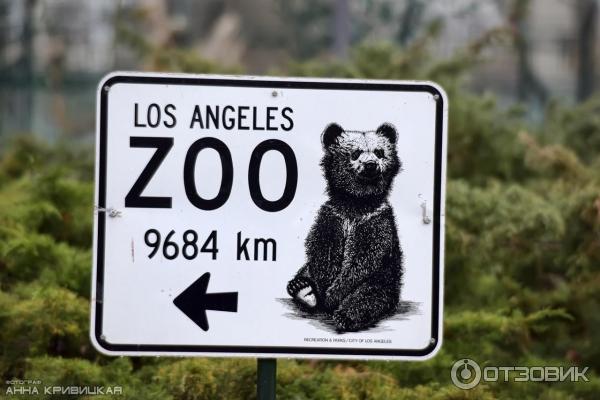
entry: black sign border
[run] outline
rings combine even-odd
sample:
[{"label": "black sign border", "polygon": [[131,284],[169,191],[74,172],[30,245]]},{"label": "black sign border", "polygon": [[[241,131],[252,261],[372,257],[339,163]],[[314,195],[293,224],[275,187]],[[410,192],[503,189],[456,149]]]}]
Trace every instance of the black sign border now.
[{"label": "black sign border", "polygon": [[428,346],[422,349],[383,349],[271,346],[166,345],[136,344],[116,344],[107,342],[102,334],[103,319],[104,257],[106,211],[99,211],[97,218],[96,284],[94,337],[97,343],[107,352],[164,353],[216,353],[223,355],[229,353],[248,354],[291,355],[295,354],[306,356],[310,355],[376,357],[394,356],[399,357],[425,357],[434,352],[440,341],[439,322],[439,296],[441,292],[440,279],[440,223],[442,180],[444,113],[444,97],[436,87],[427,83],[401,83],[397,82],[383,83],[357,81],[342,81],[297,80],[265,80],[261,79],[197,77],[130,75],[113,75],[101,83],[100,92],[100,107],[98,144],[99,148],[98,172],[98,210],[104,210],[106,206],[106,167],[108,100],[111,87],[120,83],[174,85],[213,86],[280,89],[359,90],[410,92],[425,92],[436,96],[434,195],[433,240],[432,318],[431,325],[432,337]]}]

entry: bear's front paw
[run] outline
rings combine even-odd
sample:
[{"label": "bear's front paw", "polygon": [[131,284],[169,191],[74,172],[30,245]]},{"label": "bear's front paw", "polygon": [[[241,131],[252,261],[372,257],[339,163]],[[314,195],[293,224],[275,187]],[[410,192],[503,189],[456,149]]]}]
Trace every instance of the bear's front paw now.
[{"label": "bear's front paw", "polygon": [[312,283],[309,279],[302,277],[297,277],[289,282],[287,286],[287,290],[291,297],[305,306],[309,308],[315,308],[317,304],[317,300]]},{"label": "bear's front paw", "polygon": [[333,320],[335,324],[337,332],[357,331],[358,327],[357,323],[351,318],[347,310],[343,309],[337,309],[333,314]]}]

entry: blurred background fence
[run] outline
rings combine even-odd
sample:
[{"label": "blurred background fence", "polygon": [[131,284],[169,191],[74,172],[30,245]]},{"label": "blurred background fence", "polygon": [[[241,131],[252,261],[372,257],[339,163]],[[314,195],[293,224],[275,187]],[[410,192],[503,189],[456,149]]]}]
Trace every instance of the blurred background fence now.
[{"label": "blurred background fence", "polygon": [[160,64],[160,52],[182,47],[209,63],[230,68],[232,72],[258,74],[276,73],[291,62],[322,58],[343,61],[357,44],[387,42],[402,48],[422,36],[424,31],[431,30],[436,36],[430,45],[431,56],[444,59],[488,31],[503,30],[513,39],[485,47],[484,56],[487,62],[479,64],[469,76],[468,85],[477,92],[491,91],[497,95],[502,104],[523,103],[530,118],[539,119],[545,105],[551,98],[567,103],[579,102],[594,93],[600,72],[600,33],[597,28],[598,4],[597,0],[402,0],[283,0],[227,1],[156,0],[86,1],[74,0],[0,0],[0,139],[20,133],[33,133],[51,140],[63,138],[91,141],[94,132],[95,90],[98,81],[107,71],[172,69]]}]

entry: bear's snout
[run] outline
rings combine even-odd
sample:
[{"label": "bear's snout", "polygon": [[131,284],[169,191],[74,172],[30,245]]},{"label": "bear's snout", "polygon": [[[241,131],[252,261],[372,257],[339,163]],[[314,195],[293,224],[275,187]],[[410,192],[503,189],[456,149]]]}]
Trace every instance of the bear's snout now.
[{"label": "bear's snout", "polygon": [[358,173],[362,176],[366,178],[376,178],[379,172],[377,163],[373,161],[370,161],[363,164],[360,172]]}]

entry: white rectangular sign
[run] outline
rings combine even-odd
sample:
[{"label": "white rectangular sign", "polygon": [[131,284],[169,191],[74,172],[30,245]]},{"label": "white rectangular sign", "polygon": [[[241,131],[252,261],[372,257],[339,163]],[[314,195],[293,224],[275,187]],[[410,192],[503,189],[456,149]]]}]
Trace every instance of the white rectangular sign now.
[{"label": "white rectangular sign", "polygon": [[442,89],[430,82],[295,79],[158,74],[114,73],[99,83],[97,123],[95,248],[92,293],[91,338],[96,349],[110,355],[193,355],[381,359],[426,359],[441,347],[443,303],[443,260],[447,101]]}]

